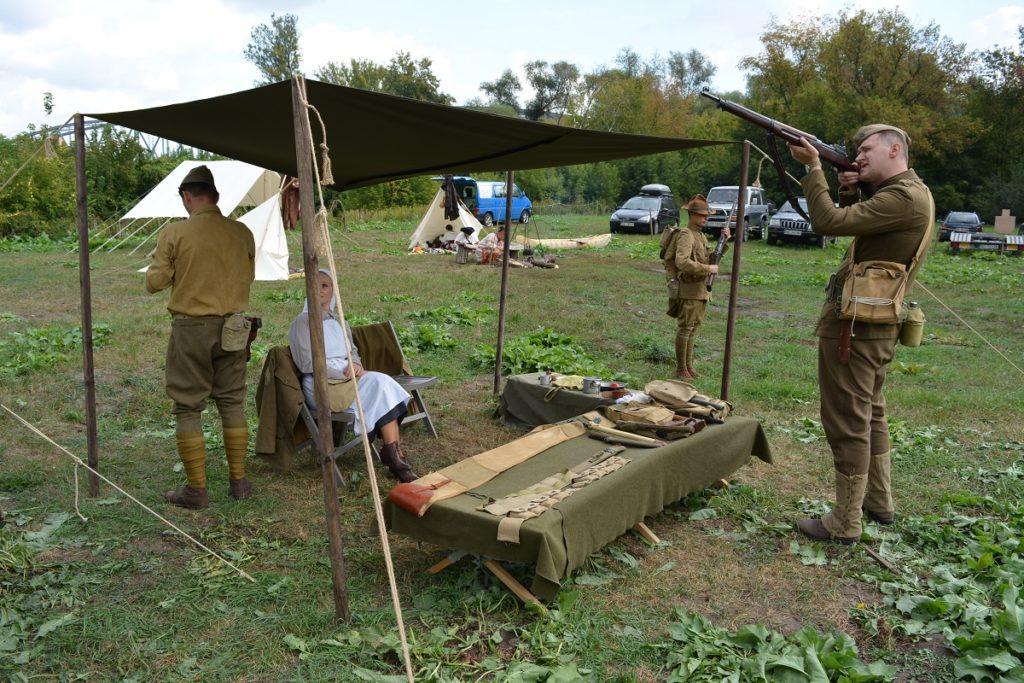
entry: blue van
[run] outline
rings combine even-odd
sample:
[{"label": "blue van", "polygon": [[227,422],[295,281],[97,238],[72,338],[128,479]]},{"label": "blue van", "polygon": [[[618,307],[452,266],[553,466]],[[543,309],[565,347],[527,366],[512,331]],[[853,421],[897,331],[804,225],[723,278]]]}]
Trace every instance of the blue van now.
[{"label": "blue van", "polygon": [[[506,185],[504,181],[479,181],[469,176],[455,176],[453,180],[459,195],[467,206],[482,224],[489,227],[496,223],[505,221],[506,197]],[[527,224],[532,216],[532,203],[519,187],[513,184],[512,220]]]}]

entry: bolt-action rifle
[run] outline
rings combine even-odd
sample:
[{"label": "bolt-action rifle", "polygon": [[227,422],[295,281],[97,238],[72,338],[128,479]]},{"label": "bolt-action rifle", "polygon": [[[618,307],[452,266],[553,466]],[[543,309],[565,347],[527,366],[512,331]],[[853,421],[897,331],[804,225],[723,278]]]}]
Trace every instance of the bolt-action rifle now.
[{"label": "bolt-action rifle", "polygon": [[770,157],[779,175],[791,207],[810,223],[810,220],[793,196],[776,142],[777,137],[788,143],[800,145],[801,138],[806,139],[818,152],[821,160],[830,164],[839,172],[858,171],[856,164],[848,160],[847,151],[844,145],[836,144],[831,145],[823,142],[813,135],[759,113],[734,102],[713,95],[706,86],[701,90],[700,95],[714,101],[720,109],[751,123],[767,131],[768,147]]},{"label": "bolt-action rifle", "polygon": [[[727,241],[728,223],[728,216],[727,219],[727,225],[723,227],[719,234],[715,249],[710,259],[710,264],[715,265],[719,264],[723,255]],[[707,291],[711,293],[717,273],[712,273],[707,276],[706,285]]]}]

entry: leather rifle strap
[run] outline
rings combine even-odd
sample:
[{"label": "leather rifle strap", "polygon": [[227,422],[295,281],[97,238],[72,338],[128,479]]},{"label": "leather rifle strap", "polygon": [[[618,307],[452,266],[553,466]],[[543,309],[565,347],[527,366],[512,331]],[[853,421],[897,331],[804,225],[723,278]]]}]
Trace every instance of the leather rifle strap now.
[{"label": "leather rifle strap", "polygon": [[770,132],[767,135],[769,156],[779,176],[779,178],[791,207],[803,218],[809,223],[812,221],[802,208],[794,195],[776,143],[776,136]]}]

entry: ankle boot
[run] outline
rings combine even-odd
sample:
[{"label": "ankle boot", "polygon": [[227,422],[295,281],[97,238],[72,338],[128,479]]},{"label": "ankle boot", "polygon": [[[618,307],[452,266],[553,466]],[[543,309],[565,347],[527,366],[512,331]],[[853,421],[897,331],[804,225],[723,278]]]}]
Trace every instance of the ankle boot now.
[{"label": "ankle boot", "polygon": [[404,483],[408,483],[414,481],[419,478],[412,470],[411,466],[405,461],[401,448],[397,441],[392,443],[384,444],[380,452],[380,459],[388,468],[393,477]]},{"label": "ankle boot", "polygon": [[163,495],[166,501],[177,506],[189,509],[200,510],[208,508],[209,504],[208,493],[205,488],[197,488],[187,485],[176,491],[168,491]]},{"label": "ankle boot", "polygon": [[250,481],[245,476],[237,479],[229,479],[229,485],[230,495],[236,500],[245,500],[251,498],[252,494],[252,486]]},{"label": "ankle boot", "polygon": [[861,512],[868,475],[846,475],[836,471],[836,502],[831,512],[818,519],[805,518],[798,521],[797,527],[805,535],[816,540],[826,540],[849,544],[859,541],[861,534]]},{"label": "ankle boot", "polygon": [[864,498],[863,509],[867,517],[880,524],[887,525],[894,523],[894,506],[891,493],[891,461],[889,451],[881,454],[871,456],[868,474],[867,485]]}]

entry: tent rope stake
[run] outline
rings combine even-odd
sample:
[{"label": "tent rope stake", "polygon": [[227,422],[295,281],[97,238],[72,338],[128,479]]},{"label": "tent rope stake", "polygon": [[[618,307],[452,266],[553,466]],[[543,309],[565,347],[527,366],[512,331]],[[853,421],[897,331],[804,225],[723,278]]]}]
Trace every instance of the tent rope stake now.
[{"label": "tent rope stake", "polygon": [[217,553],[139,500],[105,476],[86,463],[79,457],[52,439],[31,423],[5,405],[0,403],[0,407],[7,412],[27,428],[71,458],[75,464],[76,496],[76,512],[84,521],[88,521],[77,509],[78,500],[77,491],[77,473],[78,467],[83,467],[91,473],[108,484],[117,491],[155,517],[176,532],[210,555],[235,571],[244,578],[256,584],[255,579],[245,571]]},{"label": "tent rope stake", "polygon": [[[377,479],[375,466],[371,452],[366,421],[358,380],[353,379],[357,412],[361,430],[361,438],[373,500],[376,519],[381,541],[392,601],[399,633],[407,679],[411,683],[415,680],[398,589]],[[352,359],[352,351],[348,335],[344,332],[348,329],[338,284],[337,271],[328,226],[326,209],[322,189],[325,179],[321,179],[315,153],[313,154],[313,168],[320,207],[317,216],[316,224],[320,233],[319,240],[324,249],[328,263],[347,355]],[[300,99],[305,108],[316,113],[320,123],[324,142],[320,144],[326,156],[326,129],[318,111],[308,101],[304,79],[295,75]],[[315,148],[311,126],[306,126],[311,150]],[[309,302],[310,308],[318,302]]]}]

